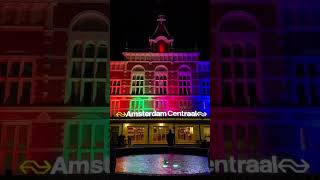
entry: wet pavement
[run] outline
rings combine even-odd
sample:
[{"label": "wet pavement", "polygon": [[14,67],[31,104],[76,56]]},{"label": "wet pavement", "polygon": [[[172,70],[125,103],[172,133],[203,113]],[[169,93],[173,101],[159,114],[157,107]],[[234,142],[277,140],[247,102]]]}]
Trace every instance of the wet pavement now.
[{"label": "wet pavement", "polygon": [[152,154],[150,155],[133,155],[121,157],[117,158],[116,169],[116,173],[140,174],[151,175],[184,175],[205,174],[209,173],[208,162],[207,157],[191,155],[169,154]]}]

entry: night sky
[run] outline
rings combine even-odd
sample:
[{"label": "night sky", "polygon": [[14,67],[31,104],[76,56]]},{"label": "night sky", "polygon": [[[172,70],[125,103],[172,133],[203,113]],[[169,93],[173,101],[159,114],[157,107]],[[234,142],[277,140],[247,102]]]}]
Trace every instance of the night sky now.
[{"label": "night sky", "polygon": [[181,49],[193,49],[196,45],[201,53],[201,59],[208,60],[209,58],[209,6],[207,0],[113,0],[111,3],[111,56],[112,60],[122,60],[123,58],[121,54],[125,47],[126,41],[128,44],[128,48],[134,48],[143,49],[148,48],[148,40],[155,30],[157,23],[156,19],[158,14],[162,14],[166,15],[167,21],[167,26],[168,30],[174,38],[174,48]]}]

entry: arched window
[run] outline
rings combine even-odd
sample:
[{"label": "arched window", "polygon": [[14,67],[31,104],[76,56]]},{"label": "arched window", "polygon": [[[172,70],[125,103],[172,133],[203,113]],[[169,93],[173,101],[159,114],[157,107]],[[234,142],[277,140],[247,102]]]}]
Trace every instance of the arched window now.
[{"label": "arched window", "polygon": [[85,50],[85,58],[94,58],[95,56],[95,45],[93,44],[87,44]]},{"label": "arched window", "polygon": [[186,66],[182,66],[179,70],[178,74],[179,80],[179,94],[182,95],[191,95],[192,91],[191,89],[192,87],[192,74],[190,68]]},{"label": "arched window", "polygon": [[258,28],[257,27],[257,22],[256,18],[252,15],[246,12],[242,11],[232,11],[234,12],[230,12],[224,16],[223,17],[221,20],[219,27],[219,31],[222,32],[256,32]]},{"label": "arched window", "polygon": [[131,87],[131,94],[134,95],[142,95],[144,94],[145,78],[145,72],[143,67],[137,66],[139,67],[134,67],[132,70]]},{"label": "arched window", "polygon": [[247,43],[246,46],[246,57],[253,58],[257,57],[256,56],[256,48],[253,44],[249,43]]},{"label": "arched window", "polygon": [[75,46],[74,44],[72,55],[73,58],[81,58],[82,56],[83,48],[81,44],[76,44]]},{"label": "arched window", "polygon": [[155,77],[154,84],[155,94],[160,95],[166,95],[168,92],[168,72],[166,68],[161,66],[155,69]]},{"label": "arched window", "polygon": [[226,58],[231,57],[231,48],[229,46],[225,45],[223,45],[221,49],[221,57]]},{"label": "arched window", "polygon": [[107,46],[104,44],[100,44],[98,47],[98,53],[97,58],[107,58],[107,53],[108,55],[107,50]]},{"label": "arched window", "polygon": [[[69,31],[70,42],[69,49],[70,62],[68,62],[68,80],[66,81],[65,98],[65,103],[71,103],[75,106],[90,105],[104,106],[108,103],[107,95],[108,79],[106,78],[108,65],[107,64],[109,63],[107,58],[109,55],[107,50],[109,29],[107,17],[102,13],[91,11],[84,11],[74,16],[74,17],[70,24]],[[84,39],[80,40],[83,36],[88,37]],[[104,34],[107,36],[100,36]],[[101,59],[94,59],[99,58]]]},{"label": "arched window", "polygon": [[234,44],[233,47],[233,53],[234,57],[241,58],[243,57],[243,49],[241,45],[239,44]]},{"label": "arched window", "polygon": [[79,19],[73,26],[72,31],[83,31],[87,32],[89,31],[102,32],[106,32],[109,30],[108,27],[108,26],[105,20],[103,20],[103,18],[96,15],[90,14],[88,14]]}]

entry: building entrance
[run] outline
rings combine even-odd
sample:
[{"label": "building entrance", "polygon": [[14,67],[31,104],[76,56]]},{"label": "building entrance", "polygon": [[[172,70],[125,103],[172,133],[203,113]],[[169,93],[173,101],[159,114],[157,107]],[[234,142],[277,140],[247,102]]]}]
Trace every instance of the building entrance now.
[{"label": "building entrance", "polygon": [[156,144],[166,144],[166,142],[167,144],[166,137],[169,131],[169,127],[167,126],[154,126],[153,129],[153,143]]},{"label": "building entrance", "polygon": [[132,144],[143,144],[145,141],[145,127],[141,126],[142,127],[138,126],[128,126],[127,129],[128,134],[128,138],[132,138],[131,139]]},{"label": "building entrance", "polygon": [[178,127],[177,130],[177,137],[176,135],[178,143],[193,143],[194,139],[194,131],[193,127]]}]

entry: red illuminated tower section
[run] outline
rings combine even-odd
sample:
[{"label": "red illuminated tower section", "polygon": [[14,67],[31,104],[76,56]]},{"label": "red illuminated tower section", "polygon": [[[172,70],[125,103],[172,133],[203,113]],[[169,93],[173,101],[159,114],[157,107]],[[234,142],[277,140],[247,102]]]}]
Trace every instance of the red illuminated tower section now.
[{"label": "red illuminated tower section", "polygon": [[158,24],[155,31],[151,37],[150,36],[149,42],[151,49],[154,52],[164,53],[167,52],[172,51],[174,39],[173,38],[170,34],[165,24],[166,23],[166,19],[164,15],[159,15],[157,20]]}]

